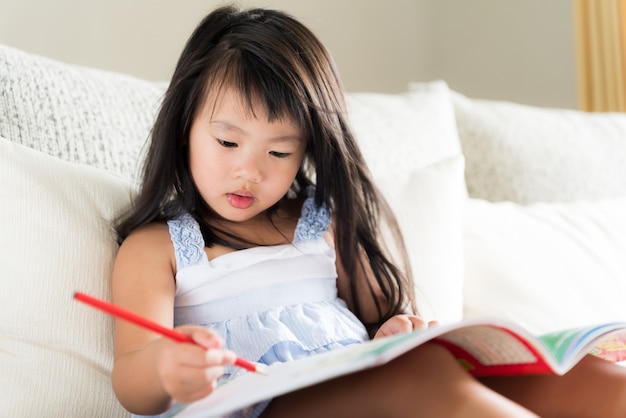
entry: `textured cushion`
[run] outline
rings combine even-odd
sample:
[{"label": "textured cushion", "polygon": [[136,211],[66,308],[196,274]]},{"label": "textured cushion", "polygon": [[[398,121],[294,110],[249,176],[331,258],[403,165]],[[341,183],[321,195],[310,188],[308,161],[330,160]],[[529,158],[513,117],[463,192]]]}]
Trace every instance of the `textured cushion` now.
[{"label": "textured cushion", "polygon": [[[0,263],[3,267],[2,289],[8,300],[2,307],[2,323],[0,327],[0,390],[8,401],[2,410],[10,416],[127,416],[111,392],[109,374],[112,363],[112,320],[101,313],[72,301],[72,293],[78,289],[106,299],[110,296],[109,274],[117,248],[110,221],[129,202],[131,190],[128,180],[134,177],[137,165],[135,161],[145,141],[162,90],[160,86],[116,74],[74,67],[0,46],[0,76],[4,87],[0,104],[0,132],[11,137],[0,141],[0,161],[1,193],[7,203],[0,212],[2,226]],[[462,272],[461,209],[464,198],[463,163],[447,86],[442,82],[415,86],[415,92],[395,95],[351,94],[348,98],[350,114],[375,178],[396,210],[407,240],[417,284],[419,307],[426,318],[447,321],[460,318],[462,311]],[[64,161],[68,160],[103,168],[117,175]]]},{"label": "textured cushion", "polygon": [[148,137],[155,113],[165,86],[123,75],[69,65],[8,47],[0,44],[0,136],[65,160],[89,164],[131,178],[138,172],[137,159]]},{"label": "textured cushion", "polygon": [[14,417],[122,417],[128,415],[118,403],[111,389],[110,374],[112,363],[112,320],[100,312],[72,301],[74,291],[81,290],[106,299],[110,298],[110,272],[117,247],[111,222],[118,211],[129,203],[131,191],[127,181],[93,168],[66,162],[0,138],[0,194],[4,202],[0,207],[0,255],[2,299],[0,306],[0,390],[2,396],[2,415]]},{"label": "textured cushion", "polygon": [[570,203],[540,203],[524,206],[509,202],[492,203],[481,200],[469,200],[464,228],[466,273],[465,292],[465,313],[469,315],[488,315],[515,321],[537,333],[605,321],[626,320],[626,255],[626,197]]},{"label": "textured cushion", "polygon": [[454,92],[452,96],[461,144],[466,160],[466,182],[470,197],[494,201],[513,201],[518,203],[545,202],[569,202],[579,200],[587,200],[626,195],[626,114],[593,114],[570,110],[540,108],[505,102],[470,99]]},{"label": "textured cushion", "polygon": [[365,157],[368,162],[375,180],[383,192],[397,216],[405,238],[415,279],[420,313],[429,320],[435,318],[443,322],[459,319],[462,315],[463,256],[461,224],[463,203],[466,197],[463,175],[463,163],[448,86],[443,82],[413,84],[410,92],[398,94],[352,93],[347,98],[351,121]]}]

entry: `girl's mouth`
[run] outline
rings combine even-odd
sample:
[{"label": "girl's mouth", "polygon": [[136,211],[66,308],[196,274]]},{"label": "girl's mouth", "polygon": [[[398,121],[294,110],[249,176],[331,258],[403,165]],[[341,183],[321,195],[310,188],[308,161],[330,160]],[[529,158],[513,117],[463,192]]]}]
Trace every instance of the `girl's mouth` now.
[{"label": "girl's mouth", "polygon": [[253,195],[245,192],[237,192],[235,193],[228,193],[227,198],[231,206],[238,209],[246,209],[250,207],[253,203],[255,199]]}]

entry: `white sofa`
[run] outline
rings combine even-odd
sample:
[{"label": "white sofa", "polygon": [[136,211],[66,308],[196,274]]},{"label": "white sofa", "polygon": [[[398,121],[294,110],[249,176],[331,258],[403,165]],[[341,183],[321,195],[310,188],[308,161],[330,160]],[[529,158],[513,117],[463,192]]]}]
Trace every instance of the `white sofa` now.
[{"label": "white sofa", "polygon": [[[349,93],[349,114],[375,177],[398,214],[410,250],[422,315],[445,322],[471,315],[491,316],[514,320],[537,333],[596,321],[626,318],[626,219],[626,114],[586,114],[572,110],[544,109],[511,103],[471,99],[450,90],[443,81],[413,84],[402,94]],[[112,359],[112,319],[71,299],[76,289],[109,299],[109,272],[117,248],[110,220],[130,201],[142,152],[165,85],[122,75],[68,65],[0,45],[0,226],[0,279],[2,283],[0,337],[0,415],[18,417],[122,417],[128,415],[117,403],[108,382]]]}]

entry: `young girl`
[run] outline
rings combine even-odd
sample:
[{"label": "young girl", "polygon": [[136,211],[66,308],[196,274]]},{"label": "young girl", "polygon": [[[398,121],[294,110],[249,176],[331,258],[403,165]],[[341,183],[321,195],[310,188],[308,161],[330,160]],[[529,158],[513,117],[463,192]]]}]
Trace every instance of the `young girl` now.
[{"label": "young girl", "polygon": [[[113,301],[169,327],[174,326],[194,339],[196,344],[176,343],[121,321],[116,322],[113,385],[120,402],[131,412],[143,415],[163,414],[177,402],[189,402],[211,394],[220,379],[228,379],[240,372],[233,366],[234,354],[263,363],[285,362],[374,338],[429,326],[416,313],[412,293],[412,281],[405,254],[400,250],[400,262],[393,261],[382,238],[391,234],[402,249],[402,240],[392,214],[372,181],[348,122],[340,80],[328,52],[308,29],[284,13],[267,10],[240,11],[228,7],[215,10],[197,27],[182,53],[153,130],[140,193],[131,212],[117,226],[122,243],[113,272]],[[251,417],[396,417],[595,416],[624,416],[626,412],[626,374],[623,369],[596,358],[586,358],[566,377],[538,376],[476,380],[466,373],[446,350],[435,344],[425,344],[383,366],[342,377],[246,408],[232,416]]]}]

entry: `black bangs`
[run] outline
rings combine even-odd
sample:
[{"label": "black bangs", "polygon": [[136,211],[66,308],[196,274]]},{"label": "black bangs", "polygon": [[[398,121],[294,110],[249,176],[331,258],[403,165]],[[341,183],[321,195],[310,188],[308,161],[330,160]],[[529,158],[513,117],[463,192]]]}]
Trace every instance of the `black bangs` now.
[{"label": "black bangs", "polygon": [[289,76],[287,69],[268,59],[267,50],[262,54],[254,54],[248,49],[238,48],[232,48],[222,54],[219,60],[214,60],[215,64],[206,75],[204,99],[213,100],[215,105],[226,90],[232,89],[240,95],[241,99],[242,110],[252,116],[257,117],[254,111],[255,104],[262,104],[270,122],[292,118],[306,137],[309,110],[307,96],[303,91],[303,87],[294,83],[294,78]]}]

